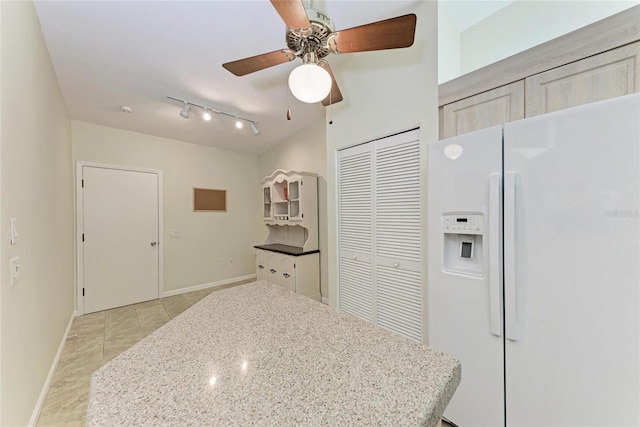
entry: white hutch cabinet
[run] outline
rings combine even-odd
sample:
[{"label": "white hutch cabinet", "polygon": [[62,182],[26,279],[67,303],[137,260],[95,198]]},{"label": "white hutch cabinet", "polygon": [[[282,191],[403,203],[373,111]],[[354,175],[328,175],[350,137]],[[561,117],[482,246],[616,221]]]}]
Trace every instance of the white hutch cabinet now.
[{"label": "white hutch cabinet", "polygon": [[303,172],[277,170],[272,174],[262,180],[263,221],[270,232],[263,245],[256,245],[256,267],[258,280],[265,280],[306,296],[320,300],[318,233],[317,175]]}]

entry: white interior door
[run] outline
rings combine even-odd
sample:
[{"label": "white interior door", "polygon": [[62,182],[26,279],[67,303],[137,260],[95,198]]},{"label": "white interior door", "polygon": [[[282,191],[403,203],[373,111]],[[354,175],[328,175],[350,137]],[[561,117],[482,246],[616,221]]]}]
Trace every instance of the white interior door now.
[{"label": "white interior door", "polygon": [[372,269],[373,235],[373,204],[372,151],[371,144],[363,144],[358,146],[343,150],[338,153],[338,194],[339,262],[338,309],[349,313],[371,322],[374,322],[374,281]]},{"label": "white interior door", "polygon": [[[582,106],[505,125],[505,295],[507,426],[640,426],[640,237],[639,211],[640,205],[640,95],[629,96]],[[510,181],[514,184],[515,203],[509,203]],[[508,281],[508,264],[513,264],[514,282]],[[507,249],[510,241],[516,249],[512,254]],[[510,226],[508,216],[515,218]]]},{"label": "white interior door", "polygon": [[159,298],[159,177],[157,173],[143,172],[87,166],[82,166],[83,189],[83,264],[84,314]]},{"label": "white interior door", "polygon": [[423,298],[421,262],[422,254],[420,156],[420,144],[418,130],[382,139],[374,143],[375,197],[374,203],[375,215],[375,231],[376,323],[385,328],[409,337],[419,342],[423,342]]}]

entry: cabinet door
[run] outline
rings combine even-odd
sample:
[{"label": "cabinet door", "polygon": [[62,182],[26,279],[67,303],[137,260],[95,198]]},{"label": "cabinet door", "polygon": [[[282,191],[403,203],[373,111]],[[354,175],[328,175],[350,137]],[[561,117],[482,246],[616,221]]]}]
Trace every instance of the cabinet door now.
[{"label": "cabinet door", "polygon": [[279,263],[278,282],[275,283],[293,292],[297,291],[296,290],[296,277],[295,264],[294,257],[287,256],[282,254],[279,259]]},{"label": "cabinet door", "polygon": [[256,268],[257,280],[268,280],[268,263],[267,252],[260,250],[256,250]]},{"label": "cabinet door", "polygon": [[640,91],[640,71],[638,67],[640,56],[640,41],[538,74],[525,79],[526,103],[526,116],[530,117],[593,102],[624,95]]},{"label": "cabinet door", "polygon": [[441,139],[450,137],[524,118],[525,105],[524,98],[524,81],[518,81],[511,84],[499,87],[443,106],[441,116]]},{"label": "cabinet door", "polygon": [[262,192],[263,190],[263,220],[272,220],[273,218],[272,202],[271,195],[271,186],[264,186]]},{"label": "cabinet door", "polygon": [[302,221],[302,194],[301,190],[302,180],[296,180],[292,180],[288,183],[289,191],[288,189],[289,211],[289,221]]},{"label": "cabinet door", "polygon": [[276,253],[271,252],[267,252],[267,269],[268,267],[267,281],[274,284],[279,284],[278,281],[279,274],[281,274],[280,269],[280,255]]}]

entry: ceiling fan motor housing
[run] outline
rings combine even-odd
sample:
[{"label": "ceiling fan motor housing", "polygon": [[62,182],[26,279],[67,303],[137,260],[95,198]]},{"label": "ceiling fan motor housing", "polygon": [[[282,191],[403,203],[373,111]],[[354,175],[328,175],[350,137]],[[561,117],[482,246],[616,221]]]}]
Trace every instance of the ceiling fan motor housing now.
[{"label": "ceiling fan motor housing", "polygon": [[286,41],[288,48],[295,52],[301,52],[297,57],[302,57],[309,51],[315,52],[318,59],[326,57],[331,52],[327,47],[327,39],[330,34],[335,31],[334,23],[331,18],[322,11],[307,7],[306,11],[311,24],[309,32],[292,29],[287,29],[286,36]]}]

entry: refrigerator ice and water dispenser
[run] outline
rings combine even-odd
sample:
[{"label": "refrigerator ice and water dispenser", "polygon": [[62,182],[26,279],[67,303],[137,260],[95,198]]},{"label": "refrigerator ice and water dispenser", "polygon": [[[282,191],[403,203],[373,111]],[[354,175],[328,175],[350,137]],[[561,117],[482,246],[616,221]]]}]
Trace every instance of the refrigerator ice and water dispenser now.
[{"label": "refrigerator ice and water dispenser", "polygon": [[483,249],[484,219],[482,214],[445,213],[442,217],[442,224],[444,237],[443,242],[444,246],[443,259],[443,270],[449,272],[476,277],[481,277],[484,275],[483,268]]}]

